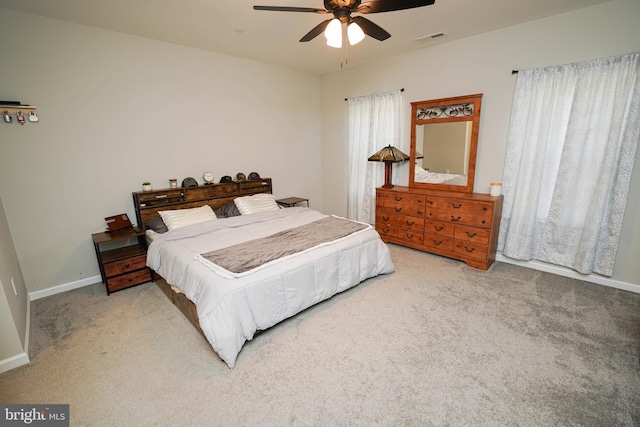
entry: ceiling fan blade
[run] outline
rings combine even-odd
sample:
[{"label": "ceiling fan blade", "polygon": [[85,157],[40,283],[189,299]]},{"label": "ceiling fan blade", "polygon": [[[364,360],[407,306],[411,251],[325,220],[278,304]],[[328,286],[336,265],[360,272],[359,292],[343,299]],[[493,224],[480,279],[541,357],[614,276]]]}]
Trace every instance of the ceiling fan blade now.
[{"label": "ceiling fan blade", "polygon": [[302,7],[297,7],[275,6],[253,6],[253,10],[273,11],[296,12],[304,12],[325,14],[329,13],[326,9],[321,9]]},{"label": "ceiling fan blade", "polygon": [[376,24],[369,20],[361,16],[356,16],[351,19],[359,25],[363,32],[371,37],[381,41],[388,39],[391,35],[385,30]]},{"label": "ceiling fan blade", "polygon": [[323,33],[326,28],[331,21],[333,19],[327,19],[315,27],[310,31],[301,39],[300,38],[300,42],[307,42],[313,39],[322,33]]},{"label": "ceiling fan blade", "polygon": [[436,0],[377,0],[364,2],[353,12],[355,12],[366,14],[367,13],[377,13],[401,10],[433,5]]}]

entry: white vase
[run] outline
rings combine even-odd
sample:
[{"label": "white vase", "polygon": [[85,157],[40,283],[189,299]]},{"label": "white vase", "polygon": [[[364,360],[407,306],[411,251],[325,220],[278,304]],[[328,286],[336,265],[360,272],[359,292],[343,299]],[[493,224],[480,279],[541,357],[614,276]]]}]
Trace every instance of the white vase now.
[{"label": "white vase", "polygon": [[146,192],[151,191],[152,191],[152,186],[149,184],[143,184],[142,186],[142,190]]}]

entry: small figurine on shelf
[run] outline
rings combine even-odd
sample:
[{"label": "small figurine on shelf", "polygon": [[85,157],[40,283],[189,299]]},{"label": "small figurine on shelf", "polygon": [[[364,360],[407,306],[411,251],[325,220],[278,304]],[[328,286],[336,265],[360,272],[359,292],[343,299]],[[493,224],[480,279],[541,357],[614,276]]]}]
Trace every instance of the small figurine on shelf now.
[{"label": "small figurine on shelf", "polygon": [[148,192],[148,191],[152,191],[152,187],[150,182],[146,181],[142,183],[142,190]]}]

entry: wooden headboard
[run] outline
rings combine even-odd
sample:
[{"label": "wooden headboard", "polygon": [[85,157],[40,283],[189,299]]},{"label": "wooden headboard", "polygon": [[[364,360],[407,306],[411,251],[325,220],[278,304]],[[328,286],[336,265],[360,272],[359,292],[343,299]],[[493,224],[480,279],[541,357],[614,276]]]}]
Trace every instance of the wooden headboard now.
[{"label": "wooden headboard", "polygon": [[196,187],[176,188],[148,191],[134,192],[132,193],[137,222],[138,226],[144,229],[149,220],[160,215],[157,211],[191,208],[207,205],[216,210],[237,197],[265,193],[272,193],[272,184],[270,178],[263,178],[258,180],[202,185]]}]

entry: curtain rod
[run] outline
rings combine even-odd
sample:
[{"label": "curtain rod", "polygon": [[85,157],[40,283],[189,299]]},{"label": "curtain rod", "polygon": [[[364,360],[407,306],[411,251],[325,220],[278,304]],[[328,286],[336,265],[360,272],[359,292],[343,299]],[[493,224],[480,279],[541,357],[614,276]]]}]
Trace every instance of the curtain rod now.
[{"label": "curtain rod", "polygon": [[[406,89],[402,88],[400,90],[401,92],[405,92],[403,91]],[[348,98],[343,99],[346,101],[348,101]]]}]

